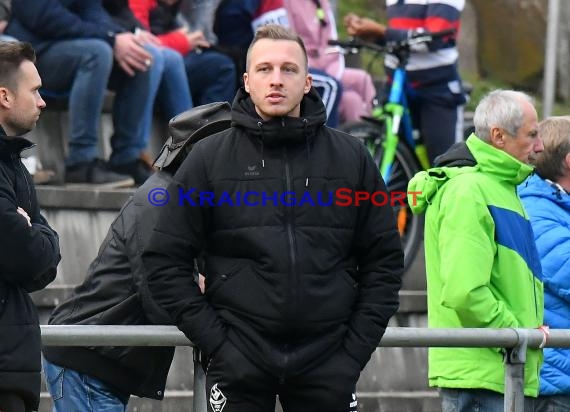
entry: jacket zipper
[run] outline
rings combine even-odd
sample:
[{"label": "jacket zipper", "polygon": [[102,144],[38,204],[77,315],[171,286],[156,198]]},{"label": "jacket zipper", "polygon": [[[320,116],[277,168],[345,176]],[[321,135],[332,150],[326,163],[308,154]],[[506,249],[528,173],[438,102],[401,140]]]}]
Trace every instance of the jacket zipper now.
[{"label": "jacket zipper", "polygon": [[[287,298],[286,302],[288,303],[287,312],[287,317],[290,325],[294,325],[295,313],[295,308],[298,306],[296,288],[298,285],[298,281],[296,247],[296,243],[293,225],[294,213],[294,206],[284,206],[286,209],[286,213],[287,219],[286,226],[288,238],[290,259],[291,263],[289,285],[287,292]],[[287,150],[284,146],[283,151],[284,164],[286,181],[286,192],[292,192],[292,183],[290,166],[287,154]],[[285,353],[284,360],[284,369],[286,369],[288,361],[288,355]],[[285,370],[284,370],[281,379],[284,379]]]}]

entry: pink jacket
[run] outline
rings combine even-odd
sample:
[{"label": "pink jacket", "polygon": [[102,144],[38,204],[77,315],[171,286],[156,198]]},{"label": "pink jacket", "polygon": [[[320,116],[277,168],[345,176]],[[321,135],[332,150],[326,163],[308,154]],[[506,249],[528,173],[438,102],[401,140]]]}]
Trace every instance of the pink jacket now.
[{"label": "pink jacket", "polygon": [[[370,75],[364,70],[345,67],[345,60],[339,49],[328,45],[328,39],[338,39],[335,18],[328,0],[284,0],[284,4],[288,14],[291,27],[300,35],[305,44],[309,59],[309,66],[326,72],[340,81],[344,87],[339,107],[341,121],[345,122],[359,120],[361,116],[370,114],[372,106],[372,101],[376,94],[375,88]],[[317,11],[317,3],[321,4],[321,12]]]},{"label": "pink jacket", "polygon": [[318,16],[316,4],[313,0],[284,0],[285,7],[289,16],[289,22],[296,32],[303,38],[309,58],[309,66],[323,70],[338,79],[341,79],[345,68],[344,56],[338,52],[338,48],[332,47],[327,44],[329,39],[337,39],[336,22],[330,5],[329,0],[320,0],[321,7],[324,13]]}]

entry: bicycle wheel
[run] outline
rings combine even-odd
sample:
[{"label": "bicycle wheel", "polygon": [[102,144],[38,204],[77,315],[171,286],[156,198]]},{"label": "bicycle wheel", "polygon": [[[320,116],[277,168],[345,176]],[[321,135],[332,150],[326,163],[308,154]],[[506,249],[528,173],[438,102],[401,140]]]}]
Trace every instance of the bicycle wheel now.
[{"label": "bicycle wheel", "polygon": [[[405,198],[402,203],[395,202],[394,209],[405,255],[404,264],[406,270],[410,267],[418,251],[423,231],[423,221],[422,216],[413,214]],[[372,121],[360,121],[343,124],[339,129],[359,139],[369,150],[377,166],[380,167],[383,154],[383,144],[385,133],[383,125],[378,121],[378,125]],[[388,192],[407,192],[407,186],[409,181],[420,169],[418,161],[406,145],[401,142],[398,145],[392,167],[391,177],[386,183]]]}]

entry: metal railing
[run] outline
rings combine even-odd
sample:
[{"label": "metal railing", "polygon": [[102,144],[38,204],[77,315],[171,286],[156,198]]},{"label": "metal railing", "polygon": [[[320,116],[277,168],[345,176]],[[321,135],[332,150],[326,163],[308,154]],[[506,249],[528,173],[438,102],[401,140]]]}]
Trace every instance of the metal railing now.
[{"label": "metal railing", "polygon": [[[500,347],[506,349],[505,366],[505,412],[516,412],[524,410],[524,369],[527,348],[538,348],[544,338],[542,332],[535,329],[495,329],[481,328],[443,329],[400,327],[388,327],[379,347]],[[48,346],[193,346],[183,333],[173,326],[75,325],[41,325],[42,343]],[[194,412],[206,412],[205,377],[198,357],[194,355],[194,385],[193,408]],[[551,330],[546,347],[570,347],[570,329]]]}]

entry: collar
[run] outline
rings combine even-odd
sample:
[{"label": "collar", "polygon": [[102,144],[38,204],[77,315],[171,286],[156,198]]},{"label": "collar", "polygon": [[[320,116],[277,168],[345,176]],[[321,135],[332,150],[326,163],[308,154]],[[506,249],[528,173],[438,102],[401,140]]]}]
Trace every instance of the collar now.
[{"label": "collar", "polygon": [[20,136],[7,136],[5,132],[0,125],[0,158],[8,158],[15,154],[20,155],[22,151],[29,149],[35,146],[36,144],[25,138]]}]

